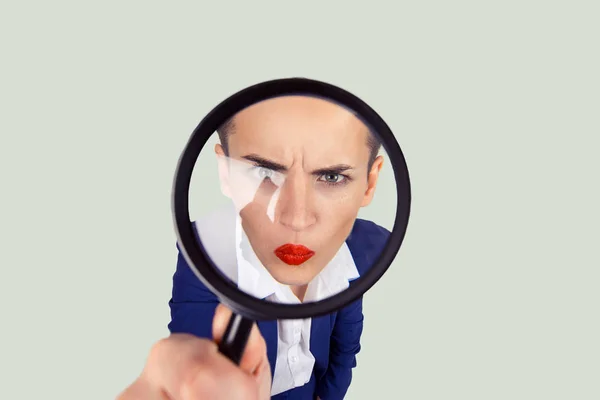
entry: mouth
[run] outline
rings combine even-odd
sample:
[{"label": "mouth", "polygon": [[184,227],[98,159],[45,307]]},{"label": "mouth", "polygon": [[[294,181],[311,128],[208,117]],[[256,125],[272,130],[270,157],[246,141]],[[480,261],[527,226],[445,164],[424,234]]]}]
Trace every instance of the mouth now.
[{"label": "mouth", "polygon": [[308,248],[302,245],[290,244],[286,244],[277,248],[274,252],[277,257],[282,261],[287,264],[296,266],[301,264],[305,262],[313,256],[315,252]]}]

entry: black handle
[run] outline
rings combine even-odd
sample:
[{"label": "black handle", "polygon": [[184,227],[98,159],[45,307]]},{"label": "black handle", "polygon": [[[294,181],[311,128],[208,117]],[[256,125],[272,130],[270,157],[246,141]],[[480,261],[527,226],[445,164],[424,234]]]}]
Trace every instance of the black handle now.
[{"label": "black handle", "polygon": [[233,313],[230,319],[227,327],[219,346],[219,351],[231,360],[236,364],[239,365],[241,359],[245,349],[254,321],[246,318],[237,314]]}]

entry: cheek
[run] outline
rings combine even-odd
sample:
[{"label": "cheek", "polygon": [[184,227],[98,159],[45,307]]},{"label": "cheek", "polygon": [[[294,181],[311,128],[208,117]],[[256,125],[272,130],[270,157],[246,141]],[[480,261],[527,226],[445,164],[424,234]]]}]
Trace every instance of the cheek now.
[{"label": "cheek", "polygon": [[240,215],[242,222],[242,226],[248,238],[253,249],[259,256],[263,254],[273,246],[272,241],[273,233],[273,225],[269,222],[265,222],[264,214],[261,210],[257,210],[253,207],[247,207],[240,211]]},{"label": "cheek", "polygon": [[349,190],[341,190],[337,193],[326,196],[321,196],[316,206],[319,214],[319,219],[328,236],[337,241],[343,236],[344,241],[353,225],[364,197],[364,191],[359,187]]},{"label": "cheek", "polygon": [[366,185],[351,184],[344,187],[336,188],[322,188],[317,196],[316,207],[320,214],[325,214],[324,210],[327,210],[327,216],[332,212],[343,213],[357,213],[365,196]]}]

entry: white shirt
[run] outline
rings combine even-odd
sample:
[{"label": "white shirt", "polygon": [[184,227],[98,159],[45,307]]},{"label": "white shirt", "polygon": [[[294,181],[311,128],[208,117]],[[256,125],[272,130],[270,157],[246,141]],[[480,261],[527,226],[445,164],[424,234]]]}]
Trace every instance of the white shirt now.
[{"label": "white shirt", "polygon": [[[270,301],[295,304],[300,302],[287,285],[281,284],[274,279],[262,264],[252,249],[242,228],[239,217],[232,207],[219,210],[197,221],[196,227],[205,250],[219,269],[243,291],[256,297]],[[310,350],[311,318],[300,320],[278,320],[278,341],[276,361],[271,393],[272,396],[305,384],[310,380],[315,360]],[[306,302],[315,302],[332,296],[348,288],[350,281],[360,276],[348,247],[344,242],[338,252],[325,268],[309,283],[304,300]]]}]

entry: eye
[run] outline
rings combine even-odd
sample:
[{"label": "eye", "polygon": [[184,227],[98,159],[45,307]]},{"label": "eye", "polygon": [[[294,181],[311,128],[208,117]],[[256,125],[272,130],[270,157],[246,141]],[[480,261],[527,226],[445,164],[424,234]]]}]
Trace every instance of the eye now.
[{"label": "eye", "polygon": [[264,179],[271,178],[273,174],[273,171],[267,168],[261,167],[259,167],[257,173],[260,179]]},{"label": "eye", "polygon": [[319,180],[324,182],[328,184],[338,184],[343,182],[345,178],[346,177],[341,174],[336,174],[328,173],[330,174],[325,174],[320,177],[319,176]]}]

